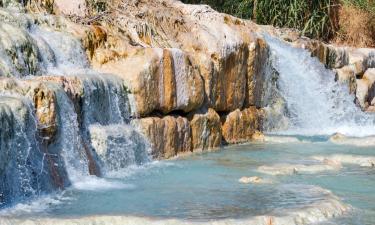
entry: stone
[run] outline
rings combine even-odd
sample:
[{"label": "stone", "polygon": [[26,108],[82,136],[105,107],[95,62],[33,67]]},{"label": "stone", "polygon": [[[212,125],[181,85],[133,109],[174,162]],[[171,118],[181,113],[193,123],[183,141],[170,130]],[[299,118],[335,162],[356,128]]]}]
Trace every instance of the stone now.
[{"label": "stone", "polygon": [[357,79],[356,81],[357,85],[356,94],[356,101],[360,106],[364,111],[368,106],[367,98],[369,89],[369,84],[368,80],[364,79]]},{"label": "stone", "polygon": [[149,140],[152,151],[153,158],[158,159],[167,159],[175,156],[182,153],[191,152],[191,134],[189,122],[186,118],[180,117],[167,116],[162,118],[156,117],[150,117],[139,119],[133,120],[132,123],[135,127],[138,127],[139,131]]},{"label": "stone", "polygon": [[206,113],[201,113],[197,112],[193,114],[190,121],[192,141],[192,147],[193,151],[213,150],[220,147],[222,138],[221,127],[220,117],[215,110],[209,108]]},{"label": "stone", "polygon": [[38,79],[34,80],[24,80],[26,81],[11,79],[13,78],[4,78],[0,80],[0,90],[12,94],[18,94],[26,96],[31,98],[34,104],[35,110],[35,114],[37,121],[38,130],[41,137],[46,144],[50,144],[56,136],[58,128],[57,115],[57,103],[55,94],[55,90],[49,87],[48,84],[39,81]]},{"label": "stone", "polygon": [[349,59],[348,64],[351,65],[356,76],[362,76],[366,70],[367,68],[367,58],[365,53],[358,51],[349,51],[348,55]]},{"label": "stone", "polygon": [[375,69],[368,69],[364,74],[362,78],[363,79],[358,79],[356,80],[357,84],[356,96],[356,100],[363,110],[366,110],[369,106],[373,106],[375,103],[374,99],[375,93]]},{"label": "stone", "polygon": [[[249,60],[249,49],[254,40],[255,35],[251,31],[255,29],[254,24],[250,21],[241,20],[232,16],[221,14],[203,5],[196,6],[183,4],[173,1],[165,1],[163,13],[159,13],[161,3],[146,1],[136,3],[128,3],[126,16],[117,12],[113,14],[113,23],[124,32],[128,43],[122,43],[118,41],[111,41],[101,50],[96,51],[94,58],[101,58],[100,62],[105,62],[101,67],[106,68],[108,72],[116,73],[112,68],[116,67],[129,69],[129,65],[126,61],[130,62],[136,54],[122,54],[116,49],[123,49],[123,45],[128,49],[127,53],[131,52],[131,49],[155,49],[180,50],[172,51],[173,55],[181,51],[188,56],[193,68],[198,70],[204,81],[205,107],[212,108],[218,112],[229,112],[243,107],[246,96],[248,66]],[[199,88],[199,95],[193,98],[191,102],[181,108],[177,102],[177,107],[172,107],[175,100],[168,98],[169,90],[173,90],[173,81],[169,87],[159,86],[160,90],[164,91],[167,96],[159,95],[163,97],[166,104],[159,107],[154,101],[142,105],[150,106],[149,109],[139,105],[140,116],[148,116],[153,108],[166,114],[176,110],[187,112],[200,108],[194,105],[199,105],[201,96]],[[155,89],[148,90],[148,86],[143,84],[146,95],[152,95],[156,97]],[[160,59],[165,59],[166,66],[165,71],[168,75],[168,58],[158,53]],[[110,30],[107,37],[111,37],[116,31]],[[148,64],[146,60],[154,57],[150,56],[143,60],[144,64]],[[198,79],[193,80],[200,86],[201,82],[197,83]],[[103,56],[97,57],[96,54],[103,54]],[[168,79],[167,75],[160,80]],[[142,19],[138,16],[141,11]],[[117,74],[124,74],[122,71]]]},{"label": "stone", "polygon": [[57,117],[57,106],[56,97],[54,92],[45,88],[41,86],[34,89],[34,96],[33,98],[34,102],[34,106],[36,110],[35,114],[38,121],[38,129],[42,137],[47,143],[51,143],[56,136],[58,128]]},{"label": "stone", "polygon": [[247,97],[245,103],[245,107],[254,106],[259,108],[266,107],[269,101],[268,96],[272,93],[272,89],[278,77],[277,71],[273,68],[272,63],[270,57],[270,50],[268,45],[264,39],[257,39],[252,54],[251,52],[252,57],[249,58],[250,62],[249,62],[247,86]]},{"label": "stone", "polygon": [[241,111],[242,110],[236,110],[230,113],[226,116],[221,119],[223,120],[222,127],[223,138],[227,143],[232,144],[241,143],[251,141],[254,134],[261,129],[261,121],[262,113],[254,107],[250,107]]},{"label": "stone", "polygon": [[87,15],[88,15],[88,13],[87,4],[85,0],[73,0],[75,1],[67,0],[54,0],[54,6],[53,4],[54,12],[57,14],[59,14],[71,16],[76,16],[83,17]]},{"label": "stone", "polygon": [[317,57],[326,67],[331,69],[340,68],[344,66],[349,64],[349,60],[348,49],[331,45],[328,45],[319,41],[313,41],[307,45],[307,48],[311,51],[313,56]]},{"label": "stone", "polygon": [[[74,105],[75,111],[77,115],[81,115],[82,109],[81,110],[84,92],[84,89],[82,80],[78,77],[74,76],[39,76],[34,78],[34,79],[39,81],[42,82],[47,82],[55,84],[62,88],[68,96],[73,103]],[[81,119],[80,117],[79,117],[78,116],[79,124]]]},{"label": "stone", "polygon": [[371,106],[375,106],[375,68],[371,68],[366,71],[363,77],[363,79],[365,79],[369,81],[369,87],[367,97],[367,99],[366,99],[370,107]]},{"label": "stone", "polygon": [[[201,69],[202,75],[205,81],[205,89],[207,97],[208,105],[217,111],[223,111],[228,112],[234,110],[243,106],[246,94],[246,86],[249,51],[247,45],[240,44],[235,46],[230,46],[226,49],[223,49],[221,53],[213,53],[208,60],[205,56],[201,56],[195,59],[200,62],[199,65]],[[204,57],[205,59],[199,58]]]},{"label": "stone", "polygon": [[82,44],[86,50],[89,59],[92,61],[96,51],[107,42],[107,33],[103,26],[91,25],[85,32],[85,33],[82,38]]},{"label": "stone", "polygon": [[239,180],[240,183],[247,184],[253,183],[256,184],[260,183],[264,180],[262,178],[255,176],[253,177],[241,177]]},{"label": "stone", "polygon": [[356,78],[356,74],[352,66],[345,66],[343,67],[335,70],[336,74],[335,79],[336,81],[347,85],[349,88],[349,92],[352,94],[356,92],[357,87]]},{"label": "stone", "polygon": [[313,156],[312,159],[324,162],[331,161],[335,163],[333,164],[339,167],[341,167],[341,163],[346,164],[353,164],[358,165],[362,167],[375,167],[375,157],[367,156],[352,155],[346,154],[333,154],[335,155],[317,156]]},{"label": "stone", "polygon": [[375,138],[374,136],[360,137],[348,137],[342,134],[338,133],[330,137],[329,141],[335,144],[340,145],[350,145],[362,147],[373,146],[375,146]]},{"label": "stone", "polygon": [[304,174],[314,174],[323,172],[328,171],[336,171],[341,169],[341,167],[336,165],[336,164],[332,165],[326,164],[315,164],[311,165],[297,164],[274,164],[276,165],[268,166],[262,166],[258,167],[257,171],[261,173],[262,173],[275,176],[279,175],[283,175]]},{"label": "stone", "polygon": [[251,138],[253,141],[262,142],[266,141],[266,137],[262,132],[258,131],[256,131],[252,136],[252,138]]},{"label": "stone", "polygon": [[153,49],[149,48],[140,50],[128,57],[115,62],[111,61],[101,66],[98,70],[115,74],[122,78],[129,89],[130,94],[135,97],[135,105],[132,110],[135,115],[146,116],[155,111],[160,111],[166,114],[173,111],[180,111],[189,112],[200,107],[203,103],[204,97],[203,81],[197,68],[192,63],[188,56],[180,50],[176,49]]}]

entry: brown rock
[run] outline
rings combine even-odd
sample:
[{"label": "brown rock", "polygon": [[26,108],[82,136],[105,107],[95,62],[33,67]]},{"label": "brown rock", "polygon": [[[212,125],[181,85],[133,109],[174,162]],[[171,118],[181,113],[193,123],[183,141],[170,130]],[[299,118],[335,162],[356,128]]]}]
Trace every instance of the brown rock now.
[{"label": "brown rock", "polygon": [[210,57],[202,54],[197,54],[195,59],[200,67],[201,72],[205,82],[205,90],[207,97],[209,107],[211,107],[217,111],[229,111],[234,110],[243,106],[246,94],[245,92],[246,88],[246,84],[249,50],[247,45],[242,43],[235,46],[227,46],[229,49],[222,49],[222,52],[212,53]]},{"label": "brown rock", "polygon": [[356,100],[363,110],[365,110],[370,106],[375,104],[374,98],[375,94],[374,91],[375,87],[375,69],[368,69],[363,76],[362,79],[357,79],[356,81],[357,85],[356,94]]},{"label": "brown rock", "polygon": [[83,38],[82,37],[82,42],[83,46],[86,50],[89,59],[92,60],[95,54],[95,51],[104,44],[107,40],[107,33],[104,28],[100,26],[92,25],[87,29]]},{"label": "brown rock", "polygon": [[160,111],[166,114],[173,111],[180,111],[189,112],[200,107],[203,103],[204,97],[203,81],[199,74],[199,70],[195,68],[186,54],[180,50],[176,49],[158,49],[146,48],[140,50],[124,59],[109,62],[98,68],[105,72],[109,72],[119,76],[124,79],[126,86],[130,88],[130,93],[134,96],[136,106],[133,110],[136,115],[146,116],[155,111]]},{"label": "brown rock", "polygon": [[248,66],[247,87],[245,105],[247,107],[251,106],[264,107],[265,103],[265,94],[268,86],[271,82],[269,82],[270,78],[273,72],[271,62],[269,59],[270,55],[270,51],[268,46],[264,39],[258,39],[253,44],[252,43]]},{"label": "brown rock", "polygon": [[5,91],[9,93],[14,93],[30,97],[34,103],[35,111],[36,118],[38,122],[37,126],[41,136],[47,144],[51,143],[54,139],[57,132],[58,127],[57,122],[57,102],[55,94],[55,91],[46,84],[37,80],[18,80],[11,78],[4,78],[0,80],[0,90]]},{"label": "brown rock", "polygon": [[230,113],[225,117],[223,118],[222,131],[224,140],[228,143],[233,144],[251,141],[253,136],[256,132],[260,130],[261,126],[261,116],[262,116],[261,112],[254,107],[250,107],[241,111],[237,110]]},{"label": "brown rock", "polygon": [[220,116],[212,109],[208,109],[207,113],[197,113],[193,115],[190,121],[192,141],[192,148],[194,151],[199,150],[211,150],[220,147],[222,138],[221,127]]},{"label": "brown rock", "polygon": [[[65,76],[67,77],[59,76],[38,76],[40,77],[35,77],[35,80],[37,80],[41,82],[48,82],[53,83],[61,87],[72,101],[74,105],[75,111],[77,115],[81,115],[81,103],[83,95],[84,90],[83,89],[83,84],[81,79],[77,77],[73,76]],[[80,117],[77,118],[80,119]]]},{"label": "brown rock", "polygon": [[312,55],[316,57],[328,68],[334,69],[335,68],[340,68],[344,66],[349,64],[349,58],[347,49],[330,45],[325,44],[319,41],[312,41],[307,47],[312,53]]},{"label": "brown rock", "polygon": [[351,66],[345,66],[343,67],[335,70],[336,73],[335,80],[341,83],[343,83],[347,85],[351,94],[355,93],[355,92],[357,88],[356,78],[356,74],[354,70]]},{"label": "brown rock", "polygon": [[34,105],[36,110],[35,114],[38,121],[38,129],[43,139],[48,143],[52,142],[57,132],[58,127],[57,126],[57,121],[56,117],[57,115],[57,111],[56,107],[57,105],[55,93],[53,91],[49,90],[42,85],[34,89],[34,97],[33,95]]},{"label": "brown rock", "polygon": [[145,135],[150,142],[152,150],[152,156],[157,159],[167,159],[175,156],[180,153],[189,152],[191,151],[191,136],[190,127],[189,123],[187,119],[182,117],[177,117],[167,116],[163,118],[153,117],[149,117],[135,120],[132,122],[135,126],[139,127],[140,131]]},{"label": "brown rock", "polygon": [[365,73],[363,77],[363,79],[365,79],[369,80],[369,87],[367,97],[367,99],[366,99],[370,107],[371,106],[375,106],[375,70],[373,67],[372,69],[368,69]]}]

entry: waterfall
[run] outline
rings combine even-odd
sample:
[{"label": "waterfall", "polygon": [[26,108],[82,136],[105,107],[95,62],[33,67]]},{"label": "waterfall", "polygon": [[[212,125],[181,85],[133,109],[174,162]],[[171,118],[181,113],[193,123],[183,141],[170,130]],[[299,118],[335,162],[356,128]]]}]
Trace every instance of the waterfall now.
[{"label": "waterfall", "polygon": [[[110,74],[101,74],[91,69],[84,49],[79,39],[68,33],[58,31],[48,24],[52,24],[59,28],[61,21],[55,22],[53,18],[43,17],[37,19],[28,17],[23,14],[12,14],[0,8],[0,16],[5,18],[0,24],[0,77],[16,77],[14,83],[0,87],[0,158],[0,208],[46,193],[52,192],[80,182],[95,179],[92,175],[103,176],[110,172],[114,172],[133,165],[140,165],[150,161],[149,152],[149,146],[145,138],[134,128],[129,124],[131,117],[130,106],[127,90],[122,79]],[[38,121],[35,114],[36,107],[33,103],[34,93],[33,84],[41,81],[50,94],[51,99],[55,99],[57,131],[53,138],[46,141],[41,136]],[[41,111],[48,110],[48,106],[41,105]],[[7,97],[16,93],[17,97]]]},{"label": "waterfall", "polygon": [[33,196],[52,191],[57,184],[53,182],[54,174],[51,173],[53,170],[48,163],[51,157],[47,151],[43,149],[38,140],[37,126],[31,103],[24,99],[17,96],[0,95],[0,125],[1,123],[0,135],[0,208],[5,205],[13,203]]},{"label": "waterfall", "polygon": [[361,111],[354,103],[355,96],[349,94],[349,90],[346,85],[335,82],[335,76],[333,72],[327,69],[315,58],[311,57],[311,53],[304,49],[299,48],[295,48],[282,41],[266,36],[267,41],[272,53],[271,57],[273,62],[273,67],[278,71],[279,75],[277,83],[277,87],[279,92],[286,103],[287,113],[283,113],[288,120],[288,128],[285,130],[272,131],[279,134],[304,135],[330,135],[336,132],[351,136],[360,136],[375,135],[375,116]]}]

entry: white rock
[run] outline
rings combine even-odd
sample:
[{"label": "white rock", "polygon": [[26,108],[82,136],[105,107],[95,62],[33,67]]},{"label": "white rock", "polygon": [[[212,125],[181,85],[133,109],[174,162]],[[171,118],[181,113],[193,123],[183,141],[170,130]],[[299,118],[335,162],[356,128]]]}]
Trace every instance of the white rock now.
[{"label": "white rock", "polygon": [[327,171],[335,171],[340,169],[342,167],[335,165],[324,164],[314,165],[292,164],[275,164],[277,165],[269,166],[262,166],[258,167],[257,171],[265,174],[272,175],[283,175],[304,174],[313,174],[322,172]]},{"label": "white rock", "polygon": [[324,162],[324,161],[328,161],[337,162],[345,164],[353,164],[358,165],[362,167],[374,167],[375,165],[375,157],[367,156],[348,155],[344,154],[334,154],[336,155],[322,156],[313,156],[312,158],[316,160]]}]

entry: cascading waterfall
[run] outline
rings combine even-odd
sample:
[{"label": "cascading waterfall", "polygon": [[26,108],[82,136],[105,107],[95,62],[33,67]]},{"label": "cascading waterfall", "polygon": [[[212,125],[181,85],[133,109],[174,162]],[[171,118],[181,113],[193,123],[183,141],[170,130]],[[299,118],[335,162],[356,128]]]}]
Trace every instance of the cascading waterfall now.
[{"label": "cascading waterfall", "polygon": [[0,110],[1,122],[0,137],[1,141],[0,148],[0,176],[2,179],[0,183],[0,207],[19,201],[27,197],[31,197],[43,193],[49,192],[54,189],[54,185],[51,181],[53,176],[47,162],[49,157],[48,152],[43,151],[37,137],[37,126],[31,103],[20,97],[16,96],[0,95]]},{"label": "cascading waterfall", "polygon": [[[70,34],[56,31],[46,25],[41,26],[35,24],[34,20],[20,14],[19,18],[0,9],[0,16],[6,18],[0,24],[0,76],[11,76],[33,81],[35,75],[47,75],[60,76],[78,80],[74,87],[79,91],[72,98],[64,87],[55,82],[58,78],[41,78],[56,97],[57,134],[50,143],[45,143],[39,136],[38,121],[34,114],[34,107],[31,102],[31,96],[17,96],[17,102],[21,98],[30,102],[27,109],[25,102],[11,107],[7,104],[11,99],[5,96],[0,96],[0,121],[2,125],[0,149],[1,154],[0,171],[1,184],[0,191],[0,207],[2,207],[67,186],[91,177],[90,175],[101,175],[133,165],[139,165],[149,162],[149,147],[144,137],[128,124],[130,120],[130,106],[126,89],[121,79],[109,74],[101,74],[91,69],[85,52],[79,40],[75,38]],[[97,144],[105,142],[105,147]]]},{"label": "cascading waterfall", "polygon": [[333,72],[327,69],[315,58],[311,57],[311,53],[306,50],[299,48],[295,48],[286,43],[267,36],[265,37],[271,49],[273,64],[279,74],[277,85],[279,91],[286,104],[287,112],[288,126],[286,130],[272,131],[279,134],[302,135],[330,135],[336,133],[340,133],[350,136],[362,136],[375,135],[375,116],[361,111],[354,103],[354,95],[350,95],[348,87],[335,81],[335,76]]},{"label": "cascading waterfall", "polygon": [[89,68],[89,63],[85,55],[84,49],[83,49],[79,40],[75,39],[71,34],[54,31],[47,28],[41,28],[35,25],[30,28],[30,35],[35,41],[40,53],[44,72],[50,75],[61,75],[65,76],[80,72],[87,72]]}]

